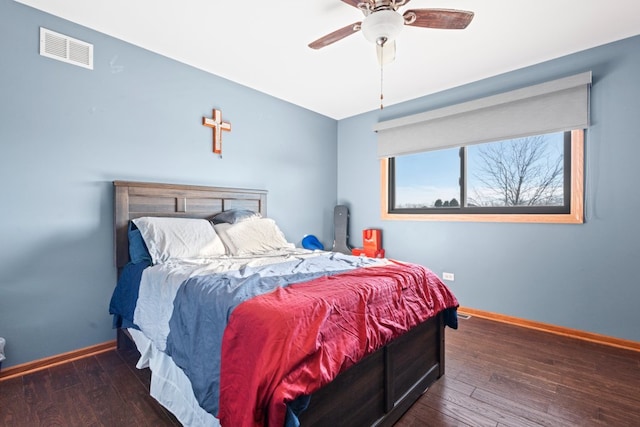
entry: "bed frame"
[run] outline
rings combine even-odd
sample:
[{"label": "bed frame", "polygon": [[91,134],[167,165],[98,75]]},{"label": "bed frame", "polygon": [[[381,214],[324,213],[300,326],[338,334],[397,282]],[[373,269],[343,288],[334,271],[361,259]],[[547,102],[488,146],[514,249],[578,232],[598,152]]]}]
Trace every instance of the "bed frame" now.
[{"label": "bed frame", "polygon": [[[441,313],[416,327],[367,357],[338,376],[330,383],[312,395],[309,408],[300,415],[301,426],[343,425],[348,426],[389,426],[394,424],[431,384],[444,374],[444,321]],[[266,216],[266,191],[245,189],[150,183],[114,181],[115,198],[114,219],[115,261],[119,272],[129,259],[128,250],[127,228],[129,220],[144,216],[163,216],[197,218],[206,218],[218,212],[236,208],[251,209]],[[131,348],[131,340],[125,330],[118,330],[118,348]]]}]

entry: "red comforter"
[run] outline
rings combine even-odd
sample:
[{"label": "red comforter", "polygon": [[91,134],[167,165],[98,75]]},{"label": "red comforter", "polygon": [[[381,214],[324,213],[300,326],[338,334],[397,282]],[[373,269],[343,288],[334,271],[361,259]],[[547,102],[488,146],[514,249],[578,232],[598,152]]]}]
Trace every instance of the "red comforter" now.
[{"label": "red comforter", "polygon": [[289,286],[244,302],[233,311],[223,337],[220,385],[220,405],[219,418],[223,426],[283,426],[286,412],[286,403],[300,396],[312,393],[335,378],[338,374],[406,331],[443,310],[458,305],[456,298],[433,272],[419,265],[396,263],[386,266],[365,268]]}]

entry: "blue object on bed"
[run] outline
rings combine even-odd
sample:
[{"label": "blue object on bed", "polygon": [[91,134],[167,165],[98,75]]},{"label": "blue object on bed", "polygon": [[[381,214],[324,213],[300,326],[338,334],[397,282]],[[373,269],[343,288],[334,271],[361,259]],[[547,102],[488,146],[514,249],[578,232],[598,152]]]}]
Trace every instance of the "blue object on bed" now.
[{"label": "blue object on bed", "polygon": [[135,225],[131,220],[128,227],[129,255],[130,261],[135,264],[145,261],[153,261],[146,245],[139,229]]},{"label": "blue object on bed", "polygon": [[306,249],[315,250],[324,250],[324,246],[323,245],[315,235],[305,235],[302,240],[302,247]]},{"label": "blue object on bed", "polygon": [[123,269],[111,299],[109,307],[109,313],[113,315],[113,328],[125,328],[132,327],[139,329],[133,322],[135,308],[138,300],[139,288],[143,270],[151,265],[150,259],[148,260],[143,260],[137,263],[128,262]]},{"label": "blue object on bed", "polygon": [[449,327],[453,329],[458,329],[458,322],[457,307],[451,307],[453,308],[448,308],[443,311],[443,316],[444,324]]},{"label": "blue object on bed", "polygon": [[300,427],[301,425],[298,417],[302,412],[306,410],[310,402],[311,397],[307,395],[303,395],[288,403],[287,406],[285,421],[285,427]]}]

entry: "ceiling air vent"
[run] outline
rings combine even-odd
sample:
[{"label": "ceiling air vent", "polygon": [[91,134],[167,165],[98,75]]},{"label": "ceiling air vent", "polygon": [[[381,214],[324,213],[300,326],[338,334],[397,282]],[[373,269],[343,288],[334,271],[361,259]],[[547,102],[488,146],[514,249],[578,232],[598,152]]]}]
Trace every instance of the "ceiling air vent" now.
[{"label": "ceiling air vent", "polygon": [[55,59],[89,69],[93,69],[93,45],[52,31],[41,27],[40,30],[40,55]]}]

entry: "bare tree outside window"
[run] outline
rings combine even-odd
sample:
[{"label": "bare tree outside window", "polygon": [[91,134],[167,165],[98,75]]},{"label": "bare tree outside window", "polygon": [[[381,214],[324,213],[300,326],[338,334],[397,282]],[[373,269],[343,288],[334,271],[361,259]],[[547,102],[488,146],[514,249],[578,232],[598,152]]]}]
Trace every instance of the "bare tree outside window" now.
[{"label": "bare tree outside window", "polygon": [[563,205],[563,147],[548,134],[528,137],[484,144],[468,148],[468,165],[470,177],[467,205],[483,207],[492,206],[554,206]]}]

